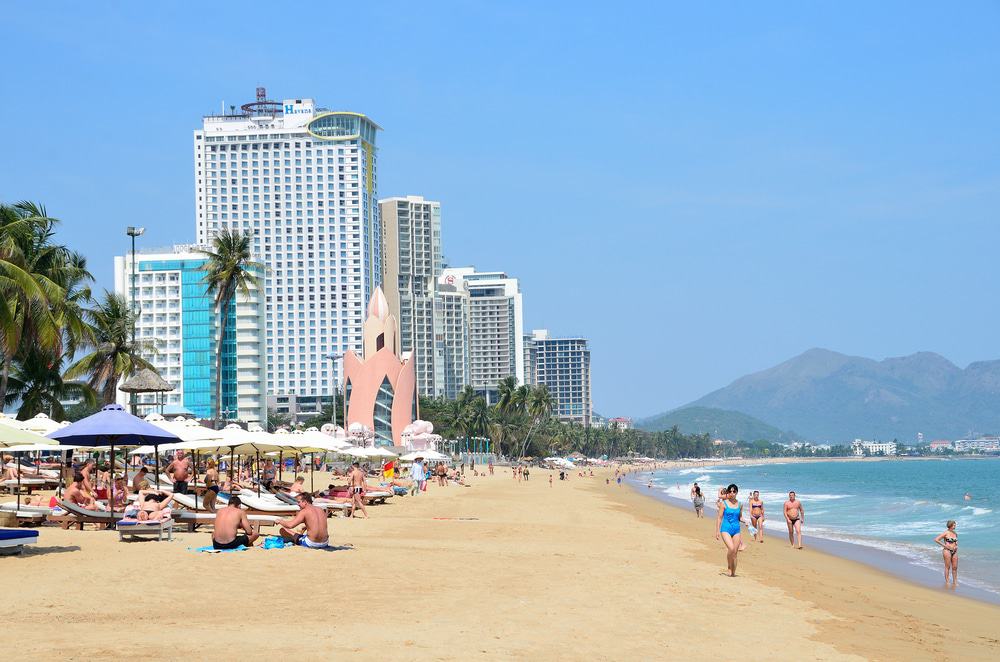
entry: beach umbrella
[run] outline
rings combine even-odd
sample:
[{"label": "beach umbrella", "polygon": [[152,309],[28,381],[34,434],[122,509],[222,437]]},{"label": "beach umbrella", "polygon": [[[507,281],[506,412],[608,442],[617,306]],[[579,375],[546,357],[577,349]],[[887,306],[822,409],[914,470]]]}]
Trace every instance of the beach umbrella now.
[{"label": "beach umbrella", "polygon": [[8,419],[4,419],[0,426],[0,448],[26,444],[39,444],[52,443],[51,439],[39,434],[6,424]]},{"label": "beach umbrella", "polygon": [[450,459],[445,455],[433,450],[425,450],[421,451],[413,451],[400,457],[401,460],[406,461],[412,461],[419,457],[428,460],[445,460]]},{"label": "beach umbrella", "polygon": [[[82,447],[97,447],[109,445],[111,450],[112,472],[114,471],[114,446],[125,447],[151,445],[155,448],[161,444],[181,441],[176,435],[128,413],[121,405],[112,404],[105,406],[97,413],[50,433],[47,437],[69,444]],[[111,480],[110,507],[112,518],[114,517],[114,480]],[[157,452],[156,457],[157,487],[159,485],[159,457]]]},{"label": "beach umbrella", "polygon": [[53,421],[50,417],[43,413],[38,413],[33,417],[22,422],[22,429],[44,435],[54,431],[60,428],[60,423]]},{"label": "beach umbrella", "polygon": [[376,447],[368,450],[368,457],[397,457],[397,454],[391,451],[384,447]]}]

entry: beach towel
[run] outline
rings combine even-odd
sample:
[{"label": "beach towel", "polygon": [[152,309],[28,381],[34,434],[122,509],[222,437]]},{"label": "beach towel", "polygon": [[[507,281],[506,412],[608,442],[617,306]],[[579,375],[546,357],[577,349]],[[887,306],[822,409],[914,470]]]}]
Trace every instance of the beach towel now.
[{"label": "beach towel", "polygon": [[196,548],[188,548],[189,551],[211,553],[234,552],[246,551],[248,548],[241,545],[237,547],[232,549],[224,550],[215,549],[212,545]]},{"label": "beach towel", "polygon": [[284,539],[278,536],[269,536],[264,540],[263,549],[283,549],[286,547],[290,547],[294,546],[293,543],[285,541]]}]

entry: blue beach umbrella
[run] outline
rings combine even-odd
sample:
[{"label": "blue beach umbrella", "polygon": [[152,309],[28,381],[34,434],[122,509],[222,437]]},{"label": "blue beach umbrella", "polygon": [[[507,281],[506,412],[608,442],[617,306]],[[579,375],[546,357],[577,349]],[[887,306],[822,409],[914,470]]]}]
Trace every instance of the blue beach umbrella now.
[{"label": "blue beach umbrella", "polygon": [[[111,404],[104,407],[96,413],[53,432],[46,436],[62,443],[85,447],[111,446],[112,477],[114,473],[114,449],[116,445],[125,447],[132,446],[152,445],[155,449],[159,444],[180,442],[180,438],[167,430],[147,422],[127,412],[121,405]],[[114,479],[111,482],[110,505],[112,517],[114,517]],[[157,481],[159,476],[159,459],[156,451],[156,463]]]}]

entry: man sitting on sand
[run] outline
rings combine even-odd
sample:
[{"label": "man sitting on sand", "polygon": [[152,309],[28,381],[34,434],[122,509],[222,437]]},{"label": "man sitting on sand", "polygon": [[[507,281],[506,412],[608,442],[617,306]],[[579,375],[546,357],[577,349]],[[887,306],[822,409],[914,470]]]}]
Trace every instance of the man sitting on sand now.
[{"label": "man sitting on sand", "polygon": [[[245,512],[240,508],[241,504],[239,497],[232,496],[227,505],[216,512],[213,536],[212,540],[214,549],[223,550],[234,549],[241,546],[250,547],[259,536],[258,532],[249,522]],[[238,535],[238,530],[242,528],[246,533]]]},{"label": "man sitting on sand", "polygon": [[[313,505],[311,495],[304,493],[299,493],[296,498],[300,511],[294,518],[279,521],[280,534],[283,539],[300,546],[317,549],[327,548],[329,541],[326,512]],[[301,533],[294,529],[300,525],[305,525],[305,530]]]}]

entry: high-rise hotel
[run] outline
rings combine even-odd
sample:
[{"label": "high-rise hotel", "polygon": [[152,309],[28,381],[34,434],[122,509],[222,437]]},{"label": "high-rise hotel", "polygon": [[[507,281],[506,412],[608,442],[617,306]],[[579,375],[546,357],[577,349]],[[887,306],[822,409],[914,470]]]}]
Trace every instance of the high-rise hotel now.
[{"label": "high-rise hotel", "polygon": [[197,243],[206,245],[217,231],[227,228],[253,234],[255,255],[267,266],[264,297],[266,357],[266,391],[272,406],[299,412],[318,409],[343,382],[334,376],[341,367],[337,360],[346,350],[362,353],[364,310],[373,290],[382,283],[383,240],[377,200],[376,135],[379,127],[363,114],[318,108],[312,99],[268,100],[262,87],[257,89],[257,100],[223,114],[206,116],[193,137]]}]

